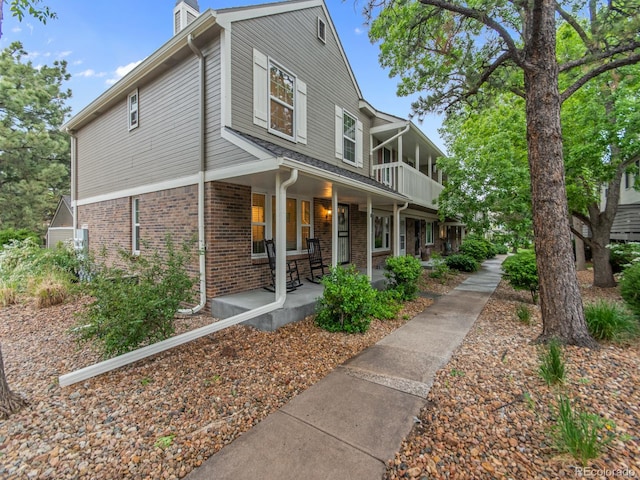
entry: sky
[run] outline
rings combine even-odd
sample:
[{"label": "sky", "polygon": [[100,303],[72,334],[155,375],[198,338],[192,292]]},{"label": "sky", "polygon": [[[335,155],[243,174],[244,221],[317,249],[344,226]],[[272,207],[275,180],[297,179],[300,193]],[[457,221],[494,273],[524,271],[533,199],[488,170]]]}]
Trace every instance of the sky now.
[{"label": "sky", "polygon": [[[72,114],[77,113],[172,37],[174,0],[46,0],[42,2],[57,14],[57,19],[48,20],[46,25],[26,15],[20,23],[5,5],[0,48],[4,49],[14,41],[21,41],[33,66],[50,65],[56,60],[66,60],[71,78],[64,86],[72,90],[72,97],[66,104],[72,108]],[[411,113],[411,102],[418,97],[398,97],[395,92],[399,79],[389,78],[388,72],[381,68],[378,62],[379,49],[369,41],[368,31],[362,11],[364,0],[325,0],[352,69],[365,99],[377,110],[405,118]],[[445,148],[437,131],[441,124],[441,117],[433,115],[414,123],[445,153]],[[200,12],[211,9],[266,3],[259,0],[198,0]]]}]

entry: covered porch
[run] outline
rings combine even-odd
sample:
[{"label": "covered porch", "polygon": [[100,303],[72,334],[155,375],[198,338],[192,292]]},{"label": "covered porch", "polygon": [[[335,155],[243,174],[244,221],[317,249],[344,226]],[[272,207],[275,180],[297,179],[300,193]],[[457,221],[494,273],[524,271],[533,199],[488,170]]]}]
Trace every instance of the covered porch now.
[{"label": "covered porch", "polygon": [[[301,278],[303,285],[292,292],[287,293],[283,306],[277,309],[250,319],[242,323],[261,330],[272,331],[288,323],[299,321],[310,315],[314,314],[317,302],[323,293],[323,286]],[[210,302],[212,316],[221,319],[225,319],[266,305],[274,301],[274,294],[264,289],[255,289],[244,292],[213,298]],[[380,290],[386,288],[386,280],[383,269],[374,269],[371,281],[373,287]]]}]

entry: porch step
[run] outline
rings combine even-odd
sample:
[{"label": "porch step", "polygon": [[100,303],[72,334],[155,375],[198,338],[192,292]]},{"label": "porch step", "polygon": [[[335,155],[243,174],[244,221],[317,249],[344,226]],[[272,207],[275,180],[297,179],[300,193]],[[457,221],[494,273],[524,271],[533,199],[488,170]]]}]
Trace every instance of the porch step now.
[{"label": "porch step", "polygon": [[[264,331],[273,331],[280,327],[289,323],[302,320],[306,317],[315,313],[317,301],[322,295],[323,289],[322,285],[316,284],[303,279],[303,285],[292,292],[287,293],[284,306],[267,314],[261,315],[242,323]],[[257,289],[230,295],[222,296],[211,299],[211,308],[212,316],[219,319],[224,319],[268,304],[274,301],[275,297],[274,293],[261,289]],[[375,273],[371,284],[378,289],[384,289],[386,285],[386,279],[380,274]]]}]

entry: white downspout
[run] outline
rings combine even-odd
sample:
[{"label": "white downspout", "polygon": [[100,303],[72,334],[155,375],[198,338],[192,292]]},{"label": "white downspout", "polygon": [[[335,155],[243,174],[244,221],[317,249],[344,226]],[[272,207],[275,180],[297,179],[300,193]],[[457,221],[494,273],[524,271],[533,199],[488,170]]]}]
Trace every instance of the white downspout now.
[{"label": "white downspout", "polygon": [[372,255],[373,253],[372,236],[373,221],[372,200],[370,195],[367,195],[367,225],[366,229],[367,233],[366,249],[367,259],[367,275],[370,282],[372,279]]},{"label": "white downspout", "polygon": [[298,177],[298,169],[292,169],[290,178],[280,184],[280,176],[278,172],[276,179],[276,240],[275,244],[276,252],[276,280],[275,291],[276,301],[281,298],[283,304],[286,297],[286,192],[288,187],[297,181]]},{"label": "white downspout", "polygon": [[77,200],[77,160],[77,137],[73,134],[71,130],[67,128],[66,132],[71,138],[70,164],[71,184],[71,191],[72,221],[73,235],[75,240],[75,238],[77,227],[77,208],[76,204]]},{"label": "white downspout", "polygon": [[205,231],[205,179],[206,161],[205,140],[206,120],[205,97],[205,59],[200,49],[197,48],[193,42],[193,34],[190,34],[187,39],[188,44],[192,51],[199,59],[199,164],[198,187],[198,245],[200,288],[200,301],[198,305],[194,307],[185,309],[179,309],[178,312],[182,314],[195,314],[204,308],[207,300],[206,283],[206,254]]},{"label": "white downspout", "polygon": [[[277,229],[276,248],[276,297],[274,302],[268,304],[213,323],[139,349],[84,368],[59,377],[59,386],[67,386],[85,380],[148,357],[229,327],[278,309],[284,305],[286,298],[286,280],[285,275],[286,253],[286,241],[284,231],[286,226],[283,215],[279,215],[283,223],[281,233]],[[286,198],[286,188],[297,180],[299,170],[293,169],[289,179],[278,186],[276,201],[278,206],[278,197]],[[286,211],[286,200],[279,203],[284,203]]]},{"label": "white downspout", "polygon": [[331,241],[332,246],[331,267],[335,268],[337,266],[338,254],[338,231],[337,233],[338,225],[338,192],[335,184],[332,184],[332,226],[331,231],[332,243]]}]

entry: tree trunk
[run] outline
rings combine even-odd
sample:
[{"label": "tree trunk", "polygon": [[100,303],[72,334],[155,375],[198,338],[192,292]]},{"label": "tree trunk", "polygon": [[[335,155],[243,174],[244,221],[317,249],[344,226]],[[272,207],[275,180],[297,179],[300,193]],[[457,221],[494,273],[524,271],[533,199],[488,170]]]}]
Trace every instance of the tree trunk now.
[{"label": "tree trunk", "polygon": [[[584,242],[581,238],[574,234],[575,261],[576,265],[576,271],[582,271],[586,270],[586,260],[585,255]],[[573,225],[575,230],[581,231],[583,227],[583,223],[577,218],[573,216]]]},{"label": "tree trunk", "polygon": [[607,226],[596,225],[598,226],[592,230],[592,238],[591,247],[593,260],[594,274],[594,286],[602,288],[611,288],[616,286],[612,267],[610,263],[610,251],[606,246],[609,242],[611,227],[610,224]]},{"label": "tree trunk", "polygon": [[8,385],[4,369],[4,364],[2,356],[1,347],[0,348],[0,419],[6,419],[12,414],[18,411],[26,405],[26,401],[16,394],[11,391]]},{"label": "tree trunk", "polygon": [[525,69],[525,80],[528,154],[531,178],[533,221],[540,292],[540,304],[544,330],[538,340],[545,341],[555,337],[563,343],[591,347],[598,346],[587,331],[573,257],[564,172],[560,118],[560,97],[558,89],[558,66],[556,58],[555,5],[554,0],[536,0],[526,22]]}]

